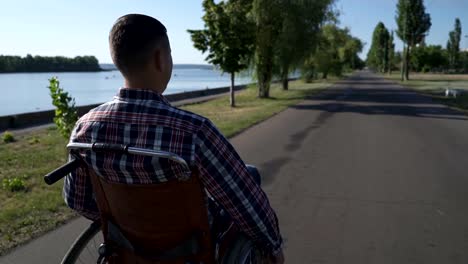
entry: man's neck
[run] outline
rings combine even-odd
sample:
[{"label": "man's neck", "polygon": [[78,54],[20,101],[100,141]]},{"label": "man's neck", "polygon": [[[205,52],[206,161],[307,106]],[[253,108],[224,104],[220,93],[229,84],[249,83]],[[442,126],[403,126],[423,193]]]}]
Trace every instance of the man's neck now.
[{"label": "man's neck", "polygon": [[166,88],[156,82],[150,81],[146,81],[142,79],[135,81],[125,79],[124,83],[124,87],[130,89],[139,89],[148,90],[161,94],[164,92],[165,89]]}]

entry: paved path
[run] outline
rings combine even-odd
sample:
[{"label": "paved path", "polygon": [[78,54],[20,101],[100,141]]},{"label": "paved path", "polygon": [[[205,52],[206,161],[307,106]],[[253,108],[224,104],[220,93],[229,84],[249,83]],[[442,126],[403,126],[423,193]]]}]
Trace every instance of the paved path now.
[{"label": "paved path", "polygon": [[[248,130],[231,140],[246,161],[258,165],[264,177],[265,188],[279,217],[281,228],[284,234],[287,263],[425,263],[468,263],[468,134],[468,119],[460,113],[434,103],[430,99],[409,91],[366,72],[362,72],[313,99],[307,100]],[[82,219],[25,246],[14,252],[6,259],[0,259],[0,263],[56,263],[69,242],[83,226]]]}]

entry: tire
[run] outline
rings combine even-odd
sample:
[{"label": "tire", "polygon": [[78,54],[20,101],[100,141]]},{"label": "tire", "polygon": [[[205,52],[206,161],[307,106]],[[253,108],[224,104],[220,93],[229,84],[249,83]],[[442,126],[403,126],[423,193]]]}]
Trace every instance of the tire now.
[{"label": "tire", "polygon": [[261,253],[255,248],[254,244],[243,235],[240,235],[233,244],[231,248],[222,259],[221,264],[259,264],[263,263]]},{"label": "tire", "polygon": [[[98,256],[99,258],[98,249],[99,245],[104,241],[100,232],[101,231],[100,226],[101,226],[100,222],[93,222],[89,227],[82,232],[74,242],[62,260],[62,264],[88,263],[96,263]],[[100,243],[96,243],[97,241],[101,241]],[[83,261],[83,259],[87,259],[87,261]]]}]

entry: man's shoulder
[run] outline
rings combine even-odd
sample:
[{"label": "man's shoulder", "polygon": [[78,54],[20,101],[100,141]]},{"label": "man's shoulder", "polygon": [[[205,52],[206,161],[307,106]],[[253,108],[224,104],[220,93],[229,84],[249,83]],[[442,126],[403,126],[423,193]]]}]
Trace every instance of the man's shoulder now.
[{"label": "man's shoulder", "polygon": [[209,119],[193,112],[166,104],[157,103],[149,101],[145,103],[135,104],[131,104],[117,100],[113,100],[102,104],[92,109],[81,117],[76,124],[93,122],[96,123],[110,121],[131,124],[136,124],[172,126],[175,128],[180,128],[180,127],[191,130],[197,130],[207,123],[212,123]]}]

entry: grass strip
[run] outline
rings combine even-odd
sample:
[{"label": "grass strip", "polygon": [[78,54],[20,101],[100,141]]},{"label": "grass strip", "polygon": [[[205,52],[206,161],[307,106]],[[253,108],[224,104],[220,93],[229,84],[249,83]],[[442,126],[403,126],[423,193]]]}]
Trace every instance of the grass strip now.
[{"label": "grass strip", "polygon": [[[383,77],[396,82],[404,86],[412,89],[418,92],[431,97],[437,102],[444,104],[461,111],[468,113],[468,75],[454,74],[410,74],[410,81],[402,82],[398,73],[395,73],[391,75],[383,75]],[[445,89],[453,89],[461,91],[463,92],[456,97],[445,97]]]}]

